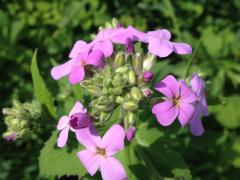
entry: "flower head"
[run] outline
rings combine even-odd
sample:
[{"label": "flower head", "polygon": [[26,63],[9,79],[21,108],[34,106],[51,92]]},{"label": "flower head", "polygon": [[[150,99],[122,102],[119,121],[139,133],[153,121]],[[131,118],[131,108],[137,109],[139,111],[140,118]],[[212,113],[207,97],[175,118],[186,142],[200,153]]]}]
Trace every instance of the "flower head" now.
[{"label": "flower head", "polygon": [[191,46],[185,43],[178,43],[172,42],[170,41],[171,35],[171,34],[168,30],[164,29],[160,29],[162,30],[150,31],[147,33],[148,37],[148,44],[149,42],[148,50],[153,54],[160,57],[166,57],[172,53],[173,52],[177,53],[178,54],[190,54],[192,53],[192,49]]},{"label": "flower head", "polygon": [[193,74],[190,83],[192,90],[196,95],[197,96],[197,100],[195,104],[195,109],[192,117],[190,121],[190,129],[192,134],[196,136],[199,136],[203,134],[204,130],[201,120],[201,116],[202,114],[206,116],[209,114],[206,100],[204,91],[205,87],[205,83],[204,82],[197,74]]},{"label": "flower head", "polygon": [[192,103],[196,102],[196,96],[190,88],[186,85],[185,81],[181,80],[178,82],[172,75],[168,75],[168,76],[158,83],[155,87],[156,90],[160,92],[166,96],[166,100],[163,102],[154,105],[152,109],[152,111],[156,116],[159,123],[164,126],[168,126],[173,123],[174,120],[178,117],[179,120],[183,128],[188,122],[189,122],[192,116],[194,111],[194,107]]},{"label": "flower head", "polygon": [[123,128],[119,125],[113,125],[105,134],[102,139],[99,135],[93,125],[88,128],[86,128],[82,131],[77,131],[77,139],[86,149],[79,152],[76,154],[90,175],[93,176],[97,171],[99,169],[104,180],[123,180],[127,178],[126,172],[121,164],[113,155],[124,148],[124,144],[125,132]]},{"label": "flower head", "polygon": [[64,76],[69,75],[69,80],[71,84],[75,84],[80,82],[84,79],[85,75],[85,66],[87,65],[91,65],[100,68],[104,66],[103,58],[104,60],[103,52],[99,50],[87,51],[78,54],[75,58],[76,52],[72,50],[72,51],[70,54],[73,58],[61,65],[59,65],[55,67],[51,70],[51,74],[54,79],[57,80]]},{"label": "flower head", "polygon": [[77,101],[70,112],[68,116],[65,115],[61,117],[58,123],[57,128],[60,132],[57,143],[58,148],[59,147],[64,147],[67,141],[68,137],[69,130],[76,132],[76,130],[88,127],[92,122],[90,117],[87,113],[87,109],[83,107],[83,105],[78,101]]}]

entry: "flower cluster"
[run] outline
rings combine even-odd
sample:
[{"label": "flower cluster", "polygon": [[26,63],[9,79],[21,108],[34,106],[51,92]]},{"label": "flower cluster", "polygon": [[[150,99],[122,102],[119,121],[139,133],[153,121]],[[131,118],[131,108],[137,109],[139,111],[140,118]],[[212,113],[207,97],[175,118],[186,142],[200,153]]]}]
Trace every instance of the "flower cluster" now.
[{"label": "flower cluster", "polygon": [[[67,75],[71,84],[78,84],[88,92],[91,100],[85,107],[81,102],[77,101],[68,115],[61,116],[56,129],[60,131],[57,143],[58,147],[62,148],[66,145],[69,131],[75,133],[77,139],[86,149],[77,153],[78,157],[90,175],[94,175],[99,168],[104,180],[109,179],[126,179],[127,176],[123,166],[114,156],[118,151],[123,150],[125,138],[130,143],[133,139],[136,131],[138,115],[139,110],[146,106],[150,107],[151,97],[154,92],[151,88],[152,81],[154,75],[151,69],[157,61],[156,58],[163,58],[168,56],[173,52],[180,54],[191,54],[192,50],[190,45],[183,43],[170,42],[171,35],[169,31],[165,29],[155,30],[157,31],[142,32],[131,26],[125,28],[118,24],[114,23],[112,27],[106,28],[102,28],[92,41],[88,43],[80,40],[75,43],[69,55],[69,60],[65,63],[54,67],[51,72],[53,79],[57,80]],[[204,82],[197,74],[193,74],[189,87],[184,79],[177,81],[174,76],[169,75],[155,85],[154,89],[166,96],[163,102],[158,102],[152,106],[152,112],[156,117],[159,123],[164,126],[172,124],[177,117],[184,128],[189,123],[192,134],[198,136],[202,134],[204,130],[201,121],[201,115],[208,115],[208,111],[204,91],[205,86]],[[100,126],[110,127],[101,139],[97,130]],[[148,52],[138,52],[135,45],[140,42],[142,46],[147,45]],[[119,117],[110,122],[113,113],[118,110],[121,112]]]}]

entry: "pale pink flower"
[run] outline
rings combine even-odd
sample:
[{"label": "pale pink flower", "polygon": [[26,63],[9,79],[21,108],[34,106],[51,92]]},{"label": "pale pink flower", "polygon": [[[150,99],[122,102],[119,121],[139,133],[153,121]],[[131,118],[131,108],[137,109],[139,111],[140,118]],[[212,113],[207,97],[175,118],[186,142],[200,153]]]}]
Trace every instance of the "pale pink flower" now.
[{"label": "pale pink flower", "polygon": [[124,148],[124,144],[125,132],[123,128],[119,125],[113,125],[105,134],[102,139],[99,135],[93,125],[80,131],[77,131],[77,139],[86,149],[79,152],[76,154],[90,175],[92,176],[99,170],[100,170],[103,180],[122,180],[127,179],[126,172],[121,164],[114,156],[116,153]]},{"label": "pale pink flower", "polygon": [[89,115],[87,113],[87,109],[78,101],[77,101],[70,112],[68,116],[65,115],[61,117],[58,123],[57,128],[60,131],[59,136],[57,142],[57,146],[60,147],[64,147],[66,144],[68,137],[69,130],[73,131],[71,132],[76,132],[76,130],[84,128],[87,128],[91,123],[91,119]]}]

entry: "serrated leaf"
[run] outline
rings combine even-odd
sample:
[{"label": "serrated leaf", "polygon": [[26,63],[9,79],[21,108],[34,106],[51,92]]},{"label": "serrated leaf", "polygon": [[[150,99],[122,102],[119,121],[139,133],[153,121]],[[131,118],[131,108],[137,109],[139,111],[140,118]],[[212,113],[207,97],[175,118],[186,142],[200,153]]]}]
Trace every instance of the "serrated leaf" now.
[{"label": "serrated leaf", "polygon": [[46,142],[44,148],[41,150],[39,160],[40,175],[45,176],[51,176],[55,177],[56,176],[60,177],[66,175],[66,176],[73,175],[77,175],[81,177],[87,174],[85,169],[78,158],[77,157],[76,153],[82,149],[84,148],[80,145],[77,145],[77,147],[71,148],[68,146],[61,148],[56,147],[56,144],[58,132],[57,130],[53,132],[53,133],[49,140]]},{"label": "serrated leaf", "polygon": [[45,105],[50,113],[53,117],[56,117],[56,109],[54,105],[52,96],[47,87],[44,81],[39,72],[38,66],[37,63],[37,51],[36,49],[32,58],[31,65],[31,71],[33,83],[34,89],[34,93],[36,97],[41,103]]}]

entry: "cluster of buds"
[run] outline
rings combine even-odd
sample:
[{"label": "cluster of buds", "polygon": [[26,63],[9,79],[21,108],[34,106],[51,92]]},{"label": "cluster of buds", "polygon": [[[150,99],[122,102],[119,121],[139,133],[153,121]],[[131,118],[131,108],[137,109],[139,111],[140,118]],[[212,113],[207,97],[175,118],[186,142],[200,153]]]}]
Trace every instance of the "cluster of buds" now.
[{"label": "cluster of buds", "polygon": [[34,100],[31,102],[22,103],[17,100],[13,100],[12,104],[12,108],[4,108],[3,107],[2,112],[5,116],[5,123],[7,127],[7,131],[3,134],[4,139],[8,141],[13,141],[17,139],[27,139],[31,133],[31,132],[38,123],[37,120],[41,117],[42,111],[42,107],[40,103],[36,100]]}]

